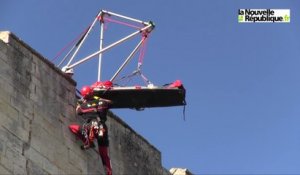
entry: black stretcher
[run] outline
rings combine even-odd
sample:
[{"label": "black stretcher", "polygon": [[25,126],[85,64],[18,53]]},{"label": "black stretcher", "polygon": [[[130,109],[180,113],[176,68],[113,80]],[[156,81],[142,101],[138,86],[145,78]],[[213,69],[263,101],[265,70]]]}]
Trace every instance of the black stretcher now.
[{"label": "black stretcher", "polygon": [[144,87],[138,87],[140,88],[132,87],[113,87],[109,89],[100,89],[94,88],[94,95],[99,96],[102,98],[108,99],[112,101],[110,108],[130,108],[139,109],[155,107],[162,107],[179,106],[186,105],[185,98],[185,94],[186,92],[184,86],[171,88],[165,87],[150,87],[152,88]]}]

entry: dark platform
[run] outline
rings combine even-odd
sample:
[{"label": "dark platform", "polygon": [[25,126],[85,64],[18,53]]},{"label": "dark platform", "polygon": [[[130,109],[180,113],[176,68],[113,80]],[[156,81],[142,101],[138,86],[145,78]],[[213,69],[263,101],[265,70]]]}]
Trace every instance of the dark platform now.
[{"label": "dark platform", "polygon": [[156,107],[164,107],[177,106],[186,105],[185,98],[185,90],[183,86],[179,87],[171,88],[164,87],[160,88],[154,87],[153,88],[143,87],[135,88],[137,87],[114,87],[110,89],[94,89],[94,95],[99,96],[106,99],[112,100],[113,103],[110,108],[131,108],[138,109]]}]

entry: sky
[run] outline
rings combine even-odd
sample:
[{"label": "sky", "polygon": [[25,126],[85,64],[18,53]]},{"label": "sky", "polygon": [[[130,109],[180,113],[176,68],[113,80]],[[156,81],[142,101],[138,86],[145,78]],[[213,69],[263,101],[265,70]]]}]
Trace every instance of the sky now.
[{"label": "sky", "polygon": [[[156,26],[149,39],[144,59],[143,72],[155,85],[161,85],[172,82],[178,79],[182,81],[187,91],[186,99],[187,103],[184,122],[182,106],[162,108],[148,108],[143,111],[137,111],[129,109],[113,109],[112,111],[131,126],[135,130],[161,151],[163,166],[168,169],[175,167],[188,168],[193,174],[300,174],[300,48],[300,2],[295,0],[270,0],[266,1],[256,0],[189,0],[185,1],[173,0],[155,1],[133,0],[101,0],[79,1],[66,0],[52,1],[28,0],[24,1],[10,0],[1,0],[0,11],[0,30],[9,30],[15,34],[48,59],[52,60],[60,50],[81,33],[90,24],[101,9],[107,10],[146,21],[153,21]],[[291,15],[291,23],[238,23],[238,9],[268,9],[290,9]],[[103,55],[103,79],[110,79],[123,58],[123,53],[131,46],[125,46]],[[76,68],[74,78],[78,83],[78,90],[81,86],[93,84],[97,79],[97,68],[94,60]],[[114,24],[107,24],[107,40],[116,38],[117,32],[108,33]],[[82,51],[82,55],[92,53],[92,46],[100,47],[96,44],[91,44]],[[133,71],[137,61],[132,60],[128,69]],[[91,36],[97,38],[96,34]]]}]

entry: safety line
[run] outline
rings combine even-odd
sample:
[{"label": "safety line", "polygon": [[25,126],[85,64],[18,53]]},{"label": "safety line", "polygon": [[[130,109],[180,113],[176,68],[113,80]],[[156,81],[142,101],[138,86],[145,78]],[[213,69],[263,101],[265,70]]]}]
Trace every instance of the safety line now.
[{"label": "safety line", "polygon": [[68,48],[72,46],[70,45],[74,45],[75,42],[78,41],[89,28],[90,26],[88,27],[82,32],[74,39],[61,49],[51,61],[53,62]]},{"label": "safety line", "polygon": [[[141,29],[143,27],[141,27],[134,25],[124,22],[120,21],[110,18],[105,17],[104,20],[104,21],[107,20],[108,22],[112,22],[123,25],[137,29]],[[101,20],[100,18],[99,20]]]},{"label": "safety line", "polygon": [[140,49],[139,57],[138,59],[138,63],[140,66],[143,62],[143,60],[146,50],[146,46],[148,38],[147,36],[142,36],[145,38]]}]

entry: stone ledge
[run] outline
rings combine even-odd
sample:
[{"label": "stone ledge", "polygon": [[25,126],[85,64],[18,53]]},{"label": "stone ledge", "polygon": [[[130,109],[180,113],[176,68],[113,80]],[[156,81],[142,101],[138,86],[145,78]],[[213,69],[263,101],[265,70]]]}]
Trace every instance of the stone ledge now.
[{"label": "stone ledge", "polygon": [[[0,40],[7,44],[9,44],[15,42],[21,45],[25,48],[31,53],[32,53],[42,60],[45,63],[51,68],[57,72],[57,73],[61,75],[71,83],[76,86],[77,83],[73,79],[66,75],[57,67],[51,62],[34,49],[27,44],[19,38],[13,33],[9,31],[0,31]],[[10,45],[13,47],[16,47],[15,44]]]}]

